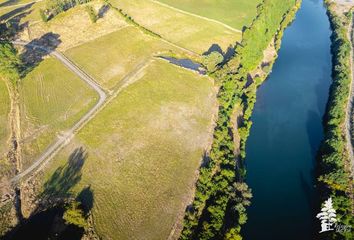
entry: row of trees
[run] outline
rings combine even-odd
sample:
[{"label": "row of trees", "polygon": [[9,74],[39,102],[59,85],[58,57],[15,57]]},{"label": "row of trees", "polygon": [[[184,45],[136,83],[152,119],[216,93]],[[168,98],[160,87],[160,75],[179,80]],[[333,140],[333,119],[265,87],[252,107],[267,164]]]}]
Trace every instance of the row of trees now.
[{"label": "row of trees", "polygon": [[[333,201],[333,205],[337,212],[338,223],[343,225],[354,226],[354,219],[352,214],[353,208],[353,180],[350,176],[350,160],[346,146],[345,132],[346,110],[350,93],[351,75],[351,42],[348,36],[349,23],[352,19],[351,13],[345,18],[338,16],[334,8],[336,6],[329,1],[326,1],[331,27],[333,32],[331,37],[332,43],[331,49],[332,53],[332,65],[333,63],[332,74],[333,82],[330,88],[330,93],[325,116],[324,117],[324,126],[325,136],[320,148],[318,157],[319,161],[319,184],[321,192],[321,196],[323,200],[331,196]],[[350,232],[339,233],[333,232],[332,239],[353,239],[353,234]]]},{"label": "row of trees", "polygon": [[[247,75],[259,65],[263,58],[263,52],[273,39],[279,39],[285,27],[289,24],[300,4],[300,1],[290,0],[265,0],[259,5],[257,16],[249,28],[245,29],[242,42],[235,48],[235,55],[229,62],[213,73],[220,87],[218,95],[219,107],[218,117],[214,131],[214,137],[208,161],[200,168],[200,175],[196,187],[195,198],[192,205],[187,209],[184,221],[184,227],[180,239],[241,239],[240,232],[241,225],[248,219],[244,209],[250,204],[251,192],[244,180],[245,170],[242,163],[245,156],[245,145],[251,125],[250,117],[255,102],[257,85],[262,83],[262,79],[247,86]],[[241,108],[243,113],[243,122],[238,130],[241,140],[241,156],[238,156],[234,140],[234,113]]]},{"label": "row of trees", "polygon": [[15,85],[18,80],[20,79],[21,61],[16,50],[10,41],[6,40],[2,39],[4,40],[0,40],[0,77],[10,82]]},{"label": "row of trees", "polygon": [[137,27],[142,31],[145,33],[154,37],[160,38],[162,37],[158,34],[154,32],[149,29],[148,29],[141,25],[137,22],[129,15],[123,11],[123,9],[116,7],[110,3],[108,3],[108,6],[113,9],[117,11],[125,20],[128,23],[133,25]]}]

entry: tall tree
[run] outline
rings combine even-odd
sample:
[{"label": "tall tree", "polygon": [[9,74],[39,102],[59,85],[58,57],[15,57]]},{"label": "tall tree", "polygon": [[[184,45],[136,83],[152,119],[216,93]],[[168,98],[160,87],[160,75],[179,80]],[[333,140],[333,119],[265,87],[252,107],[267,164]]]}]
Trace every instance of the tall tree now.
[{"label": "tall tree", "polygon": [[11,42],[4,40],[6,41],[0,41],[0,76],[13,83],[14,84],[17,82],[20,77],[20,70],[21,62],[17,51],[14,47]]}]

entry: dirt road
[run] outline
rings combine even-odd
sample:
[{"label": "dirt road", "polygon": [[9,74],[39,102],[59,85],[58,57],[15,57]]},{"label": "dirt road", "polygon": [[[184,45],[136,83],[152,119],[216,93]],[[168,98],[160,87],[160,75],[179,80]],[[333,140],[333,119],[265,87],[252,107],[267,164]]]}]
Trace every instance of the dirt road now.
[{"label": "dirt road", "polygon": [[68,68],[90,86],[97,92],[99,96],[99,100],[92,109],[88,112],[71,128],[64,134],[60,136],[58,136],[57,141],[53,143],[34,161],[32,165],[25,170],[14,177],[9,181],[12,183],[16,183],[24,177],[32,173],[36,169],[44,163],[48,161],[61,149],[68,144],[78,130],[103,106],[107,96],[103,90],[89,75],[79,68],[62,54],[56,51],[53,51],[46,48],[45,47],[27,43],[22,41],[13,41],[13,44],[18,45],[25,46],[33,49],[34,50],[38,49],[43,50],[47,52],[52,56],[56,58],[64,64]]}]

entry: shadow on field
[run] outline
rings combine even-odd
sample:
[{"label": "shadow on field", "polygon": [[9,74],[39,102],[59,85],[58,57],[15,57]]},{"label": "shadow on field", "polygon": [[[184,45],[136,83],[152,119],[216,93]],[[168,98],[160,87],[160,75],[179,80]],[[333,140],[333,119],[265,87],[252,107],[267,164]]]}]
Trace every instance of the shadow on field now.
[{"label": "shadow on field", "polygon": [[20,0],[9,0],[7,1],[6,1],[0,4],[0,8],[3,7],[5,7],[17,4],[19,1]]},{"label": "shadow on field", "polygon": [[72,188],[81,180],[82,175],[81,171],[85,161],[88,156],[87,152],[81,147],[76,149],[69,157],[68,161],[65,165],[58,168],[57,169],[50,178],[44,185],[44,189],[41,195],[42,198],[56,198],[60,197],[61,198],[70,197]]},{"label": "shadow on field", "polygon": [[221,45],[216,44],[212,44],[207,51],[202,54],[204,56],[211,54],[212,52],[216,52],[220,53],[223,57],[224,58],[223,63],[227,62],[228,61],[234,56],[235,52],[235,48],[231,45],[227,48],[225,52],[224,52],[220,46]]},{"label": "shadow on field", "polygon": [[44,58],[49,55],[61,44],[60,35],[55,33],[50,32],[43,35],[39,38],[33,40],[24,46],[25,49],[23,53],[21,53],[20,57],[25,66],[22,72],[22,77],[23,77],[33,70],[35,67],[39,65],[41,61],[43,61]]},{"label": "shadow on field", "polygon": [[22,7],[20,7],[9,12],[1,16],[0,17],[0,36],[6,38],[15,37],[16,33],[28,27],[28,21],[25,22],[21,24],[21,20],[32,12],[32,10],[27,10],[34,4],[29,4]]},{"label": "shadow on field", "polygon": [[83,208],[84,211],[86,216],[88,215],[93,207],[94,199],[94,195],[93,190],[92,190],[90,185],[85,187],[84,187],[78,195],[76,199],[78,201],[82,204]]},{"label": "shadow on field", "polygon": [[[68,162],[63,167],[58,167],[54,173],[44,185],[44,189],[42,193],[39,197],[39,206],[30,217],[30,218],[23,221],[16,227],[5,235],[3,239],[16,240],[28,239],[45,240],[51,239],[60,240],[77,240],[82,239],[85,229],[64,221],[63,217],[67,207],[68,203],[74,200],[74,196],[71,189],[81,180],[82,174],[82,168],[88,156],[87,152],[81,147],[75,149],[68,158]],[[80,203],[80,207],[84,212],[84,216],[87,221],[87,219],[93,206],[94,198],[94,194],[90,186],[85,186],[76,197],[76,201]]]},{"label": "shadow on field", "polygon": [[2,21],[6,21],[10,19],[18,14],[23,12],[29,9],[33,6],[34,3],[29,3],[29,4],[19,7],[11,11],[0,16],[0,22]]},{"label": "shadow on field", "polygon": [[109,5],[104,4],[99,10],[98,13],[98,18],[103,18],[106,13],[107,13],[110,8]]}]

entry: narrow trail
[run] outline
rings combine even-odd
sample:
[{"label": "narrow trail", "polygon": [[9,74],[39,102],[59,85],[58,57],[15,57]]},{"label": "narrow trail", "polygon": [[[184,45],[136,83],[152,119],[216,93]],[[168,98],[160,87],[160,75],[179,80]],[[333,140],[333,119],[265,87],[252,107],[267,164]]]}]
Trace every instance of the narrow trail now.
[{"label": "narrow trail", "polygon": [[42,46],[40,46],[21,41],[13,41],[13,44],[18,45],[25,46],[33,49],[34,50],[39,49],[43,50],[47,52],[52,56],[56,58],[61,62],[74,73],[84,81],[90,86],[97,92],[99,96],[99,100],[92,109],[88,112],[72,127],[64,134],[58,137],[57,141],[53,143],[34,161],[32,165],[25,170],[18,174],[9,181],[14,184],[20,181],[24,177],[30,174],[41,165],[48,161],[60,150],[70,142],[74,135],[85,123],[89,121],[94,114],[103,106],[107,96],[101,87],[89,75],[79,68],[72,62],[62,54],[58,52],[50,50]]},{"label": "narrow trail", "polygon": [[160,2],[156,0],[149,0],[149,1],[162,6],[173,10],[178,12],[192,16],[198,18],[211,22],[221,25],[226,28],[234,32],[241,33],[242,33],[242,31],[238,29],[232,27],[226,24],[214,19],[209,18],[195,14],[179,9],[164,3]]},{"label": "narrow trail", "polygon": [[[345,122],[346,129],[345,133],[346,137],[347,152],[348,152],[350,160],[349,167],[350,167],[351,181],[353,181],[354,175],[354,156],[353,149],[354,151],[351,132],[351,129],[354,129],[353,122],[352,123],[354,111],[353,107],[354,99],[354,63],[353,65],[354,58],[353,60],[354,55],[353,52],[354,40],[353,36],[354,32],[353,26],[354,18],[353,16],[348,27],[348,38],[350,41],[351,48],[350,57],[351,74],[352,80],[351,78],[350,91],[349,98],[348,100],[346,112],[346,124]],[[354,200],[353,185],[349,183],[350,189],[350,193],[352,200],[352,214],[354,214]]]},{"label": "narrow trail", "polygon": [[351,134],[351,130],[354,126],[352,126],[353,107],[354,99],[353,100],[354,94],[354,77],[353,50],[353,40],[352,36],[353,30],[353,19],[352,19],[349,25],[348,30],[348,39],[350,40],[351,44],[350,64],[351,68],[351,78],[352,76],[350,87],[350,92],[346,110],[345,132],[347,151],[349,155],[351,172],[352,177],[354,177],[354,159],[353,146]]}]

